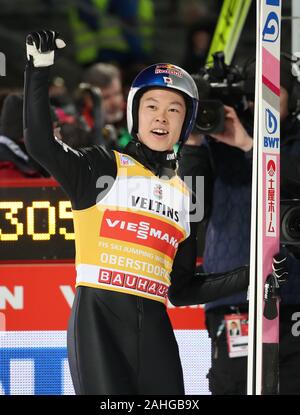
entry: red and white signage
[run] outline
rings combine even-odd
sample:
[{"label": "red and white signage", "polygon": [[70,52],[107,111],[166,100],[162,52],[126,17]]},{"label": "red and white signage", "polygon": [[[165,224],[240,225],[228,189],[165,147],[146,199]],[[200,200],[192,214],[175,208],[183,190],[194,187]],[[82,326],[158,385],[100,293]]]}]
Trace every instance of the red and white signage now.
[{"label": "red and white signage", "polygon": [[[75,291],[75,277],[76,273],[74,264],[32,264],[28,265],[0,265],[0,313],[2,317],[1,321],[8,331],[53,330],[66,330]],[[175,307],[168,303],[168,311],[174,330],[196,330],[205,328],[204,317],[204,312],[202,306],[180,307]]]},{"label": "red and white signage", "polygon": [[127,242],[136,243],[140,245],[150,247],[167,254],[172,259],[178,246],[179,241],[183,239],[183,232],[177,229],[173,226],[165,222],[162,230],[162,221],[158,219],[149,216],[128,212],[106,210],[103,217],[100,232],[100,236]]}]

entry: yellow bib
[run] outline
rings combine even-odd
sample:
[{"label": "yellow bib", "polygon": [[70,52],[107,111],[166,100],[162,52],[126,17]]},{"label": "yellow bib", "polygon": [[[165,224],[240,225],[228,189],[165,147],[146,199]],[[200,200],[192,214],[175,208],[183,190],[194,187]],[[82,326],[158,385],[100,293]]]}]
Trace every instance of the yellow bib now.
[{"label": "yellow bib", "polygon": [[114,180],[110,189],[94,206],[81,210],[73,210],[76,248],[76,267],[77,273],[76,286],[81,285],[127,293],[159,301],[164,303],[170,283],[170,274],[173,262],[179,244],[190,235],[189,214],[189,190],[177,175],[169,180],[160,179],[133,158],[115,151],[117,163],[117,178],[105,177],[99,178],[98,186],[102,188],[104,184]]}]

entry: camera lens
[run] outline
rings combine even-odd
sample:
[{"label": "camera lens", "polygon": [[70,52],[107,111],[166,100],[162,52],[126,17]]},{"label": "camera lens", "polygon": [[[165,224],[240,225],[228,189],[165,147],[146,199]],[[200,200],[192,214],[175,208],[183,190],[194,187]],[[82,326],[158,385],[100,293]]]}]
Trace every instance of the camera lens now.
[{"label": "camera lens", "polygon": [[196,122],[196,127],[198,131],[205,134],[221,132],[224,130],[224,118],[225,120],[224,106],[222,102],[218,100],[200,100],[199,105]]},{"label": "camera lens", "polygon": [[300,207],[293,207],[285,212],[285,214],[282,219],[282,232],[284,236],[287,240],[291,242],[295,242],[300,241]]},{"label": "camera lens", "polygon": [[197,121],[197,125],[203,130],[207,130],[212,128],[212,127],[216,122],[218,118],[218,115],[214,109],[206,108],[201,109],[201,107],[198,112]]},{"label": "camera lens", "polygon": [[291,216],[288,223],[288,231],[291,236],[295,238],[297,237],[298,239],[300,236],[300,210],[297,215],[297,217],[295,213],[294,212]]}]

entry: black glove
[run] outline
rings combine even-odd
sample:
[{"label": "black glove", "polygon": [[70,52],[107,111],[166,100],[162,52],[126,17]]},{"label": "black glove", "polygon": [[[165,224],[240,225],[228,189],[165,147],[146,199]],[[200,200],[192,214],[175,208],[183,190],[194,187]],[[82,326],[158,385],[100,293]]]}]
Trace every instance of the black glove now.
[{"label": "black glove", "polygon": [[265,303],[264,310],[264,317],[269,320],[272,320],[276,318],[278,314],[277,305],[277,300],[280,298],[279,293],[279,288],[288,281],[287,257],[280,253],[273,256],[272,273],[267,276],[264,289],[264,299]]},{"label": "black glove", "polygon": [[43,31],[33,32],[29,33],[26,37],[26,45],[27,59],[31,62],[34,67],[45,67],[50,66],[54,64],[54,50],[62,48],[66,46],[65,42],[60,38],[58,32],[50,30],[41,30]]}]

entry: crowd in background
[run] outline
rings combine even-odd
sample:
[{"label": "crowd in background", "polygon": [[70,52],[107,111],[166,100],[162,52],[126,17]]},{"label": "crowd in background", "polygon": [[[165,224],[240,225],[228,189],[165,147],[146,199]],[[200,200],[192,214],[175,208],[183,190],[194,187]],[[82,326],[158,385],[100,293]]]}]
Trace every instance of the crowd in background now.
[{"label": "crowd in background", "polygon": [[[64,2],[64,6],[59,2],[53,0],[31,1],[27,5],[27,10],[19,1],[11,2],[3,5],[7,20],[0,31],[0,45],[7,56],[7,76],[1,79],[0,90],[0,178],[33,177],[48,176],[47,172],[30,158],[23,144],[22,97],[23,69],[20,56],[16,71],[14,45],[18,49],[17,37],[22,34],[22,44],[26,33],[37,29],[37,24],[43,24],[60,32],[67,44],[67,57],[57,57],[57,74],[54,70],[50,88],[50,101],[55,135],[74,148],[96,144],[104,144],[111,148],[120,149],[124,148],[130,139],[126,126],[126,100],[129,87],[138,72],[156,59],[158,61],[166,61],[166,57],[159,53],[159,30],[157,26],[157,20],[164,17],[175,37],[184,33],[180,38],[183,43],[183,48],[176,62],[190,72],[197,72],[205,63],[206,55],[213,32],[221,2],[216,0],[208,6],[206,1],[189,1],[185,5],[179,1],[159,3],[153,0],[125,0],[121,2],[114,0],[85,0]],[[21,23],[15,32],[9,28],[10,17],[14,14]],[[176,34],[175,27],[178,22],[186,29]],[[22,21],[22,9],[27,18],[25,27]],[[24,50],[19,50],[18,54],[24,54]]]}]

